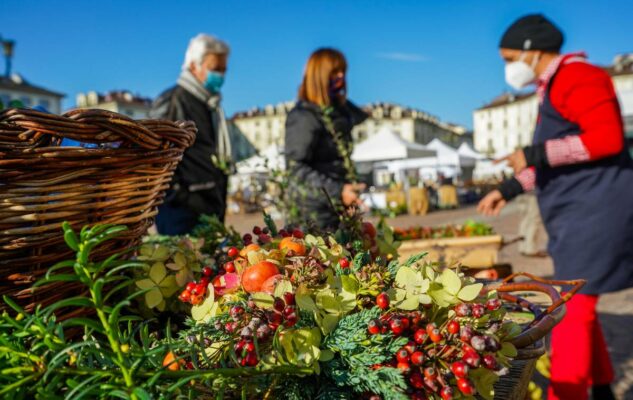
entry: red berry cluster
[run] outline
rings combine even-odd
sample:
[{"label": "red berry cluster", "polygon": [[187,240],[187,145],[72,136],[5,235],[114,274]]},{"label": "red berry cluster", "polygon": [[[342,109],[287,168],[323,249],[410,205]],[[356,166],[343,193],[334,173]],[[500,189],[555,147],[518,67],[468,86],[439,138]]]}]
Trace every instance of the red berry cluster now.
[{"label": "red berry cluster", "polygon": [[275,330],[282,324],[286,327],[292,327],[298,322],[298,311],[295,304],[295,297],[293,293],[287,292],[283,296],[283,298],[275,297],[273,303],[273,308],[267,312],[268,322],[271,329]]},{"label": "red berry cluster", "polygon": [[[475,386],[468,376],[469,370],[481,366],[497,372],[500,368],[494,353],[500,350],[501,345],[493,333],[500,328],[500,321],[490,321],[485,327],[475,328],[477,320],[487,314],[497,310],[501,307],[501,300],[494,298],[488,300],[485,304],[475,303],[462,303],[455,306],[455,316],[440,325],[429,321],[424,311],[416,311],[408,313],[394,312],[387,313],[379,319],[370,321],[367,329],[370,334],[390,334],[409,338],[409,342],[396,352],[393,359],[385,365],[400,369],[407,378],[412,399],[426,399],[431,392],[445,400],[453,399],[457,390],[468,397],[476,394]],[[376,305],[382,309],[389,308],[389,297],[383,293],[376,298]],[[374,367],[381,368],[382,364]]]},{"label": "red berry cluster", "polygon": [[198,281],[193,281],[188,283],[185,288],[178,297],[180,301],[194,305],[200,304],[204,299],[207,293],[208,287],[211,277],[213,273],[213,269],[209,266],[205,266],[202,270],[203,277]]}]

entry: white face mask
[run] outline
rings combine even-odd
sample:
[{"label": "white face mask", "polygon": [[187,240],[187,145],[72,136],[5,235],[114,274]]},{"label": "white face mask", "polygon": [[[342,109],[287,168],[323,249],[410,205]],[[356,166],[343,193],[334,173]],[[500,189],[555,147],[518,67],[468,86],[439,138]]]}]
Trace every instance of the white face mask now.
[{"label": "white face mask", "polygon": [[536,78],[534,70],[540,55],[537,55],[533,60],[531,66],[524,62],[523,59],[526,53],[522,53],[519,60],[507,63],[505,66],[505,80],[510,86],[517,90],[521,89],[534,82]]}]

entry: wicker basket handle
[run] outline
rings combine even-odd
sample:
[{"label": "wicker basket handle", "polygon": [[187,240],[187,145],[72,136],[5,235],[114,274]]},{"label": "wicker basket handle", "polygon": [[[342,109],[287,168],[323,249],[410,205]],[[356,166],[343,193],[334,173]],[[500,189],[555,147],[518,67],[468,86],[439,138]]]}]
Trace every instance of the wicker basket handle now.
[{"label": "wicker basket handle", "polygon": [[[565,303],[586,284],[586,280],[575,280],[565,281],[544,279],[525,272],[513,274],[504,279],[499,286],[490,286],[485,289],[490,290],[495,290],[500,293],[500,297],[507,301],[518,304],[529,309],[535,313],[535,319],[526,327],[524,331],[511,341],[518,348],[523,348],[533,344],[548,334],[562,319],[566,312]],[[549,296],[553,304],[541,312],[537,306],[526,300],[509,293],[517,291],[532,291],[544,293]],[[570,285],[574,287],[562,296],[552,285]],[[509,282],[519,276],[529,277],[532,281],[522,282]]]},{"label": "wicker basket handle", "polygon": [[28,134],[47,135],[52,137],[51,143],[56,146],[65,138],[88,143],[106,143],[121,142],[121,147],[128,147],[134,145],[151,150],[173,146],[181,147],[185,143],[191,144],[195,137],[195,128],[190,124],[185,124],[168,121],[160,121],[163,129],[169,131],[169,135],[162,135],[149,129],[142,121],[136,121],[124,115],[104,110],[94,109],[78,109],[72,110],[62,115],[51,114],[30,109],[19,109],[13,108],[0,112],[0,123],[8,124],[23,129],[22,135]]}]

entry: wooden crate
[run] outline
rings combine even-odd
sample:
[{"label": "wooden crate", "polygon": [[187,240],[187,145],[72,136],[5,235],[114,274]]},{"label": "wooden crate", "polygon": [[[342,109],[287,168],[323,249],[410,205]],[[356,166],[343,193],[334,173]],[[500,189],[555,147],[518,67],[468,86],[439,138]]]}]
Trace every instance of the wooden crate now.
[{"label": "wooden crate", "polygon": [[435,262],[441,262],[450,265],[454,264],[458,262],[462,265],[473,268],[489,268],[497,264],[498,254],[503,240],[501,235],[490,235],[488,236],[447,238],[435,239],[423,239],[403,241],[399,249],[400,260],[404,261],[410,256],[424,252],[428,252],[427,260]]}]

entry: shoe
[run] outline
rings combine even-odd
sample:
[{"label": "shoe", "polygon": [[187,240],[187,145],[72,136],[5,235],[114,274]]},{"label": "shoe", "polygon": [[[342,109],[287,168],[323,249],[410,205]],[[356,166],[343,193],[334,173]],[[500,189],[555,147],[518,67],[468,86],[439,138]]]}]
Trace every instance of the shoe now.
[{"label": "shoe", "polygon": [[606,384],[607,385],[596,385],[592,386],[592,400],[614,400],[616,399],[610,385]]}]

